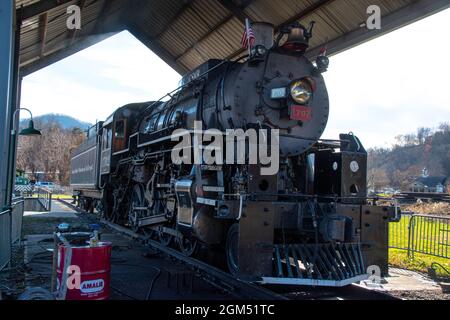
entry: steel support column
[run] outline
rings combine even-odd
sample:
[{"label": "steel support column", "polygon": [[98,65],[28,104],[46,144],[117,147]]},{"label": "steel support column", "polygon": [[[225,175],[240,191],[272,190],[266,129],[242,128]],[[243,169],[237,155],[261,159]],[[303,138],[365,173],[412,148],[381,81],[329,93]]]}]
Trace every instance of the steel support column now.
[{"label": "steel support column", "polygon": [[[21,18],[16,16],[15,25],[16,26],[14,40],[12,77],[11,84],[11,95],[9,112],[8,114],[9,128],[13,129],[17,124],[16,128],[18,129],[19,117],[14,117],[16,109],[20,109],[21,85],[21,80],[19,75],[20,53],[20,38]],[[12,203],[12,199],[14,191],[14,186],[16,167],[17,141],[18,137],[17,132],[14,133],[10,130],[8,161],[7,168],[7,173],[5,201],[5,207],[10,207]]]},{"label": "steel support column", "polygon": [[2,0],[0,3],[0,64],[0,208],[5,204],[5,195],[7,187],[7,167],[8,151],[10,136],[10,118],[8,117],[11,113],[11,107],[14,102],[12,97],[13,89],[13,68],[14,50],[15,28],[14,15],[15,17],[15,9],[14,0]]}]

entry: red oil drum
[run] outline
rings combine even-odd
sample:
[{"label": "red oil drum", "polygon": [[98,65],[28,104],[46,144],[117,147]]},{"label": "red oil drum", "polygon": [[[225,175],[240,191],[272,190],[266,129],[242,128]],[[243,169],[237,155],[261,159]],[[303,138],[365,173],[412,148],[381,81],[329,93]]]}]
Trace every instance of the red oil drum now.
[{"label": "red oil drum", "polygon": [[[66,300],[103,300],[108,299],[110,292],[110,266],[111,246],[111,242],[99,242],[98,246],[92,247],[88,245],[84,246],[71,246],[72,250],[72,256],[70,265],[74,268],[79,267],[80,274],[79,285],[77,281],[68,281],[71,286],[67,288],[66,295]],[[63,274],[63,270],[67,270],[64,266],[64,260],[69,248],[60,243],[57,265],[57,286],[59,291]],[[68,278],[73,273],[73,271],[68,274]],[[70,280],[74,279],[73,275]]]}]

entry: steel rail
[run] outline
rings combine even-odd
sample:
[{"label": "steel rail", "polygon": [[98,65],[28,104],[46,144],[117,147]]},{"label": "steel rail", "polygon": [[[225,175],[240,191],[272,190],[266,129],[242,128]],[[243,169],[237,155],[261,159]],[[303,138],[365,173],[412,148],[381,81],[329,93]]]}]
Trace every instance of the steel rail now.
[{"label": "steel rail", "polygon": [[[124,227],[103,219],[99,219],[101,223],[118,232],[130,238],[139,240],[151,247],[171,257],[176,259],[184,264],[189,268],[195,271],[198,276],[214,286],[224,291],[238,299],[249,300],[290,300],[279,294],[252,283],[242,281],[227,273],[202,261],[186,256],[172,248],[164,246],[146,236],[137,233]],[[83,210],[59,198],[59,201],[80,213],[86,213]]]},{"label": "steel rail", "polygon": [[[362,286],[353,284],[345,287],[330,288],[304,287],[286,286],[285,288],[273,287],[273,290],[248,282],[240,280],[230,274],[223,271],[202,261],[186,256],[174,249],[164,246],[144,235],[135,232],[129,229],[106,220],[100,218],[100,222],[110,228],[134,240],[138,240],[151,247],[181,262],[194,271],[198,276],[212,285],[224,291],[238,299],[249,300],[293,300],[291,299],[313,300],[399,300],[387,293],[369,289]],[[86,213],[85,211],[62,199],[57,200],[74,210],[80,213]]]},{"label": "steel rail", "polygon": [[227,273],[221,270],[199,260],[186,256],[172,248],[164,246],[148,237],[136,233],[128,229],[108,221],[102,219],[101,222],[116,231],[132,238],[141,240],[147,245],[181,262],[191,269],[195,271],[198,276],[214,286],[228,293],[237,299],[254,300],[288,300],[288,298],[269,290],[251,283],[242,281]]}]

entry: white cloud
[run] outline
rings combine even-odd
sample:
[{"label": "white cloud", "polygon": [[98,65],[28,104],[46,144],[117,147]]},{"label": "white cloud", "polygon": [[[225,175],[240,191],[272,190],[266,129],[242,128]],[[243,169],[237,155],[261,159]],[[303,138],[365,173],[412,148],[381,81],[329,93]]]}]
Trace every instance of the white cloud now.
[{"label": "white cloud", "polygon": [[127,32],[122,33],[33,74],[24,79],[22,94],[22,106],[28,106],[37,115],[55,112],[69,115],[84,121],[93,122],[104,119],[108,116],[117,108],[125,104],[133,102],[156,100],[168,92],[177,87],[180,76],[158,57],[149,50]]},{"label": "white cloud", "polygon": [[40,81],[25,82],[23,86],[24,94],[22,100],[22,106],[29,106],[35,115],[50,113],[59,113],[66,114],[87,122],[95,122],[95,120],[103,120],[118,107],[129,102],[144,101],[148,99],[147,97],[133,95],[126,91],[112,91],[89,86],[82,83],[74,82],[64,77],[50,73],[40,77]]},{"label": "white cloud", "polygon": [[144,46],[127,32],[123,32],[112,42],[105,45],[81,52],[80,56],[88,61],[95,63],[102,64],[102,71],[99,76],[110,79],[120,86],[132,88],[146,92],[154,99],[159,97],[176,87],[180,78],[179,74],[173,70],[156,55]]}]

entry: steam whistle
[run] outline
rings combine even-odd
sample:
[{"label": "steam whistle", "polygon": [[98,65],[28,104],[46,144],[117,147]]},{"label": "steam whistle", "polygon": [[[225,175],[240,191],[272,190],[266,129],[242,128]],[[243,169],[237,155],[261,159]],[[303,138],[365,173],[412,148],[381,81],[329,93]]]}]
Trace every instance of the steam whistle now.
[{"label": "steam whistle", "polygon": [[[307,30],[305,28],[305,38],[306,36],[309,42],[310,37],[311,39],[312,37],[313,29],[315,25],[316,22],[315,21],[311,21],[309,24],[309,26]],[[302,27],[304,28],[303,25]]]}]

